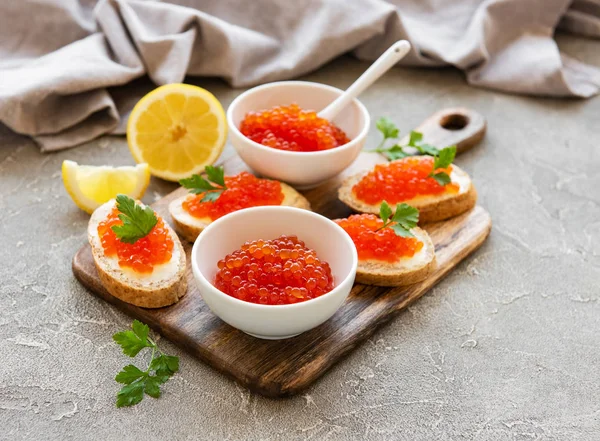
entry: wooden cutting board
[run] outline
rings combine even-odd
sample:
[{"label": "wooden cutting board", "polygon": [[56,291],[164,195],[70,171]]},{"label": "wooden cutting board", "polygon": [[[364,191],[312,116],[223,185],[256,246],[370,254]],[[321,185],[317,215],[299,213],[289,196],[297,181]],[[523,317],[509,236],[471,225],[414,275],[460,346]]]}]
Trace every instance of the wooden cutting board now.
[{"label": "wooden cutting board", "polygon": [[[177,304],[159,309],[144,309],[123,302],[109,294],[100,283],[89,246],[85,244],[74,257],[72,267],[76,278],[93,293],[131,316],[146,323],[164,336],[199,358],[253,391],[271,397],[280,397],[298,393],[322,375],[343,356],[375,332],[377,328],[391,319],[399,311],[423,295],[446,275],[463,259],[483,243],[491,230],[491,217],[482,207],[478,206],[471,211],[453,219],[425,226],[435,245],[438,264],[437,270],[425,281],[407,287],[397,288],[376,287],[356,284],[346,301],[332,318],[317,328],[290,339],[275,341],[257,339],[229,326],[212,314],[200,295],[188,264],[188,292]],[[438,145],[458,144],[460,152],[470,148],[482,138],[485,130],[485,120],[479,115],[466,109],[450,109],[431,117],[417,129],[423,131],[425,141],[435,140]],[[349,215],[352,211],[337,199],[337,188],[344,177],[371,167],[376,163],[384,161],[380,155],[363,153],[343,175],[304,193],[311,203],[313,210],[333,219]],[[180,188],[153,204],[153,208],[166,220],[171,220],[167,208],[170,201],[184,194],[184,190]],[[226,174],[235,174],[247,168],[236,155],[224,163]],[[454,118],[448,128],[444,128],[444,121],[455,114],[467,119]],[[192,245],[183,241],[188,260]]]}]

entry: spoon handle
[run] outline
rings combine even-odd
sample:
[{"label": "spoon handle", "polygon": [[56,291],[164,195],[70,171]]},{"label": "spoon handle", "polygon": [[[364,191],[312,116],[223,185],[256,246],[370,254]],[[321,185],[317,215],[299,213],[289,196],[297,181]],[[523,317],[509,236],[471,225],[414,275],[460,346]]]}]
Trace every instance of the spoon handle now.
[{"label": "spoon handle", "polygon": [[411,47],[409,42],[405,40],[400,40],[387,49],[347,90],[325,108],[318,113],[318,116],[326,119],[332,121],[337,115],[344,108],[355,98],[370,86],[408,53]]}]

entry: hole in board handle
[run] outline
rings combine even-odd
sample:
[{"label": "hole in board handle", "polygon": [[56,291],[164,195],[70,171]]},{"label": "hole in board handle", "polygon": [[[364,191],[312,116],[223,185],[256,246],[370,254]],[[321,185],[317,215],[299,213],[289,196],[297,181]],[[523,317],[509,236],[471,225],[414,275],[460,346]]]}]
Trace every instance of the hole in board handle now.
[{"label": "hole in board handle", "polygon": [[469,118],[465,115],[455,113],[457,114],[451,114],[443,116],[439,122],[440,126],[447,130],[454,131],[460,130],[465,128],[469,123]]}]

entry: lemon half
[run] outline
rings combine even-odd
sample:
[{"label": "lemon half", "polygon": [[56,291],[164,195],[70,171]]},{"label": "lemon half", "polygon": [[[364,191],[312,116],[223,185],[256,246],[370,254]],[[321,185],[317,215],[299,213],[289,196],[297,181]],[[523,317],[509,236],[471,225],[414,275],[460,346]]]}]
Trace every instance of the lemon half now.
[{"label": "lemon half", "polygon": [[65,160],[62,166],[62,177],[65,188],[77,206],[90,214],[98,207],[119,194],[125,194],[135,199],[141,199],[150,181],[150,172],[147,164],[139,164],[135,166],[124,166],[120,167],[80,165],[73,161]]},{"label": "lemon half", "polygon": [[130,150],[137,163],[147,163],[153,175],[171,181],[177,181],[204,170],[205,166],[213,164],[222,152],[227,136],[227,124],[225,114],[219,101],[209,92],[199,87],[185,84],[170,84],[159,87],[143,97],[135,106],[129,118],[127,129],[127,139]]}]

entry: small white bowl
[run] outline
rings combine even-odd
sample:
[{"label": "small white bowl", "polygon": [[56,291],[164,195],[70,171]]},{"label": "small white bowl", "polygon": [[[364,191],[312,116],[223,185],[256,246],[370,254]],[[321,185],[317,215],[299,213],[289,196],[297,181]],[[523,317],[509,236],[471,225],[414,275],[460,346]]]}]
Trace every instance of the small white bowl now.
[{"label": "small white bowl", "polygon": [[239,127],[247,112],[269,109],[275,106],[296,103],[303,109],[321,111],[344,91],[339,89],[318,83],[299,81],[284,81],[271,83],[253,88],[241,94],[232,102],[227,111],[227,118],[231,142],[242,159],[256,172],[265,177],[280,180],[302,189],[311,188],[339,174],[353,162],[362,150],[370,125],[370,116],[364,105],[355,99],[332,121],[345,132],[351,141],[345,145],[328,150],[315,152],[295,152],[280,150],[264,146],[249,139],[240,132]]},{"label": "small white bowl", "polygon": [[[275,206],[263,206],[236,211],[213,222],[202,232],[194,243],[191,255],[191,267],[202,297],[213,313],[229,324],[255,337],[274,340],[292,337],[315,327],[326,321],[336,312],[347,297],[353,285],[358,261],[356,249],[351,239],[345,231],[331,220],[310,211],[291,207]],[[240,248],[247,240],[274,239],[282,235],[295,235],[317,252],[317,256],[330,264],[335,286],[333,290],[319,297],[299,303],[286,305],[262,305],[239,300],[220,291],[212,284],[218,270],[217,262],[228,254]]]}]

